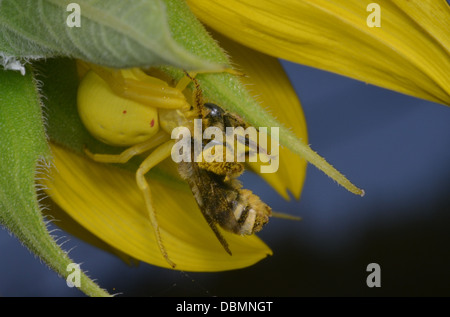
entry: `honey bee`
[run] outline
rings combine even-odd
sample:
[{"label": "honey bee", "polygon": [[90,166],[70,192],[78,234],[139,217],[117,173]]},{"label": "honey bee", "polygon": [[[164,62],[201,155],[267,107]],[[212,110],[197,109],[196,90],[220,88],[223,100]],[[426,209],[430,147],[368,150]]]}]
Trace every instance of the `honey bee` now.
[{"label": "honey bee", "polygon": [[[244,170],[243,162],[195,162],[193,150],[190,162],[179,162],[178,169],[181,177],[186,180],[190,187],[201,211],[206,220],[227,253],[232,254],[227,242],[217,228],[217,224],[224,229],[233,233],[241,235],[250,235],[261,230],[268,221],[272,212],[270,207],[261,201],[259,197],[247,189],[242,189],[241,184],[237,179]],[[202,107],[203,122],[205,127],[215,126],[224,131],[226,127],[246,126],[245,122],[240,118],[211,103],[205,103]],[[250,141],[247,137],[245,145],[249,145]],[[207,142],[203,142],[204,147]]]}]

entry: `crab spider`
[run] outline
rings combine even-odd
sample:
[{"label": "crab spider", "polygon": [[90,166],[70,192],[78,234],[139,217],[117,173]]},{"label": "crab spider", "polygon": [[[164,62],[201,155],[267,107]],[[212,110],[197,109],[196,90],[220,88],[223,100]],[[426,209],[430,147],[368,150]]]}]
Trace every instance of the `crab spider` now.
[{"label": "crab spider", "polygon": [[[139,68],[125,69],[112,69],[91,64],[87,65],[80,62],[80,66],[88,66],[89,70],[83,78],[79,86],[77,99],[79,115],[86,128],[96,139],[113,146],[129,146],[126,150],[119,154],[94,154],[85,148],[86,155],[96,162],[109,163],[125,163],[135,156],[151,151],[140,165],[136,172],[136,182],[143,195],[151,224],[154,230],[156,241],[161,253],[170,266],[174,268],[175,264],[169,257],[162,241],[155,211],[153,204],[150,186],[145,178],[145,174],[158,164],[171,155],[172,148],[176,141],[168,138],[175,127],[189,125],[189,120],[195,116],[199,116],[199,107],[193,107],[203,104],[200,87],[195,79],[196,74],[201,72],[188,73],[173,87],[163,80],[149,75]],[[183,92],[192,81],[195,85],[192,106],[187,100]],[[235,71],[229,69],[222,70],[235,75],[242,75]]]}]

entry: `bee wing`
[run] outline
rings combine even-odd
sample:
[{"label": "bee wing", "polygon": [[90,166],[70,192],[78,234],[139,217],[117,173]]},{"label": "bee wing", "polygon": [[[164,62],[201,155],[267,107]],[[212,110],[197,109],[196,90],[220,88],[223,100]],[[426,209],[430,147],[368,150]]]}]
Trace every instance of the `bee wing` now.
[{"label": "bee wing", "polygon": [[227,242],[218,229],[214,221],[209,215],[207,212],[205,212],[203,208],[200,208],[200,209],[208,224],[212,230],[223,247],[228,254],[232,255],[232,253]]},{"label": "bee wing", "polygon": [[220,232],[218,228],[217,229],[216,208],[222,206],[227,206],[227,208],[232,208],[232,207],[226,197],[226,190],[220,187],[218,181],[207,171],[199,167],[197,163],[193,162],[179,162],[179,170],[181,175],[188,183],[191,188],[200,210],[206,221],[227,253],[232,254],[227,242]]}]

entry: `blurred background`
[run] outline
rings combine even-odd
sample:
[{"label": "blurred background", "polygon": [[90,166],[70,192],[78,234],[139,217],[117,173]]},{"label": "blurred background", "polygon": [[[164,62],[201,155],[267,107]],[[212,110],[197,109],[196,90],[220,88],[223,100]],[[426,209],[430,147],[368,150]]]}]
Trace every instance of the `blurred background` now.
[{"label": "blurred background", "polygon": [[[114,256],[63,233],[70,240],[63,245],[75,262],[83,262],[81,267],[103,287],[122,296],[450,296],[450,168],[450,109],[444,106],[417,99],[308,67],[282,62],[302,102],[308,125],[309,142],[314,149],[357,185],[365,189],[367,195],[362,198],[349,193],[311,165],[308,168],[306,180],[300,201],[284,201],[275,191],[248,172],[242,178],[244,185],[258,194],[275,210],[303,217],[301,222],[273,218],[259,235],[273,250],[274,255],[249,268],[219,273],[195,273],[172,271],[144,264],[131,268]],[[77,290],[67,287],[66,282],[43,264],[4,229],[0,231],[0,296],[85,296]],[[381,288],[369,288],[366,284],[368,263],[378,263],[381,268]]]}]

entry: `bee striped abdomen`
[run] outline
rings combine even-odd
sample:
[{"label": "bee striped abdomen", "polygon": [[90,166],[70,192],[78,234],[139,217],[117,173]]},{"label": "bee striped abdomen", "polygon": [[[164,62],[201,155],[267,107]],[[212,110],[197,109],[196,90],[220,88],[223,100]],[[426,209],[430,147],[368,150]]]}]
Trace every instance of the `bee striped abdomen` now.
[{"label": "bee striped abdomen", "polygon": [[231,254],[227,243],[216,227],[218,225],[227,231],[242,235],[250,235],[261,230],[264,225],[268,222],[271,214],[271,208],[261,201],[258,196],[254,195],[250,190],[242,189],[239,181],[235,179],[230,179],[226,180],[226,176],[216,174],[200,167],[199,163],[191,162],[180,162],[178,167],[180,175],[185,179],[190,186],[199,207],[206,220],[220,242],[227,252]]},{"label": "bee striped abdomen", "polygon": [[[240,205],[244,207],[240,213],[239,211],[239,218],[236,219],[240,227],[237,233],[247,235],[252,234],[261,230],[264,225],[268,222],[271,214],[271,208],[259,199],[259,197],[253,194],[250,190],[244,189],[239,189],[239,197]],[[235,217],[237,214],[235,212]]]},{"label": "bee striped abdomen", "polygon": [[245,221],[247,219],[248,213],[248,208],[245,206],[239,203],[237,203],[233,212],[234,215],[238,223],[238,224],[242,225]]}]

